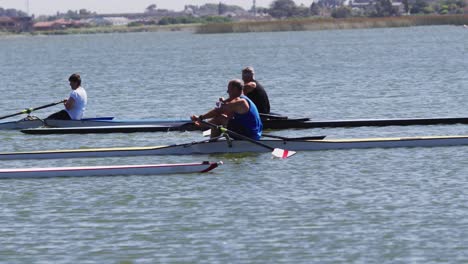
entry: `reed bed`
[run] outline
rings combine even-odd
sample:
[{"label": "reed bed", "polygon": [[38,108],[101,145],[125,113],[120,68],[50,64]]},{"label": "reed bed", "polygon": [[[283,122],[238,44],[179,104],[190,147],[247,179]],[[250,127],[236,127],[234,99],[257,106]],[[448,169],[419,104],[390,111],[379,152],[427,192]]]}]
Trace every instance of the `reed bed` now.
[{"label": "reed bed", "polygon": [[148,32],[171,31],[185,31],[194,32],[199,24],[182,24],[178,25],[168,25],[162,26],[158,25],[144,26],[134,26],[136,27],[120,26],[93,27],[85,28],[72,28],[61,30],[38,31],[31,33],[34,35],[57,35],[80,34],[89,34],[112,33],[119,33],[142,32]]},{"label": "reed bed", "polygon": [[196,33],[201,34],[228,33],[263,32],[290,31],[303,31],[322,30],[345,29],[379,28],[394,27],[426,26],[433,25],[461,25],[468,24],[468,15],[428,15],[426,16],[405,16],[395,17],[373,18],[350,18],[344,19],[322,18],[311,18],[267,21],[250,21],[223,23],[217,23],[201,25],[197,28]]}]

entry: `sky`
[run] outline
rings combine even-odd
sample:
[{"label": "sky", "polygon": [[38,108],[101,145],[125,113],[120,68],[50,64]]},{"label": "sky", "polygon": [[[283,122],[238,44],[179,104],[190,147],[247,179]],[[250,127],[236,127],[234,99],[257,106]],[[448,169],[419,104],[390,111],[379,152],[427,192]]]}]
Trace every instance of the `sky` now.
[{"label": "sky", "polygon": [[[245,9],[249,9],[252,5],[253,0],[29,0],[29,8],[30,14],[39,15],[51,15],[59,11],[63,13],[69,10],[78,10],[83,8],[93,12],[102,13],[123,13],[127,12],[131,13],[136,12],[143,12],[145,8],[152,4],[156,4],[158,8],[179,11],[183,10],[185,5],[202,5],[206,3],[219,3],[220,1],[225,4],[242,6]],[[27,12],[27,0],[0,0],[0,7],[5,9],[10,8],[18,9]],[[268,7],[273,0],[256,0],[256,5],[259,7]],[[294,0],[298,5],[302,3],[309,6],[313,0]]]}]

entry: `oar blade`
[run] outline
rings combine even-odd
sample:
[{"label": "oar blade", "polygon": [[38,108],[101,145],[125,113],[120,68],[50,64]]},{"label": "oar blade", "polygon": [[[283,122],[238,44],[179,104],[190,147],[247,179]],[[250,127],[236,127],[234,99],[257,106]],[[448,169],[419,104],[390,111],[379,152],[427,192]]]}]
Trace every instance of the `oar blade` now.
[{"label": "oar blade", "polygon": [[278,148],[275,148],[272,153],[273,156],[279,158],[284,159],[288,158],[292,156],[297,153],[294,151],[286,150]]},{"label": "oar blade", "polygon": [[211,129],[203,131],[203,135],[202,133],[203,137],[207,137],[211,136]]}]

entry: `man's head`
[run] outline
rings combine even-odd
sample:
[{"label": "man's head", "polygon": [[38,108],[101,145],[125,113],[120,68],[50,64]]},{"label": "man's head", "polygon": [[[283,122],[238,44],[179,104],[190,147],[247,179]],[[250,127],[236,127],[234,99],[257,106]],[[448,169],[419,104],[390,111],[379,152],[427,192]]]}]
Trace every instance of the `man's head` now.
[{"label": "man's head", "polygon": [[79,86],[80,88],[81,83],[81,79],[80,75],[75,73],[76,74],[72,74],[69,78],[70,85],[73,90],[78,88]]},{"label": "man's head", "polygon": [[228,84],[228,88],[227,92],[228,92],[230,98],[235,98],[240,96],[243,92],[243,88],[242,81],[235,79],[236,80],[231,80]]},{"label": "man's head", "polygon": [[245,68],[242,71],[242,79],[244,82],[245,83],[250,82],[254,80],[254,71],[253,67],[250,66]]}]

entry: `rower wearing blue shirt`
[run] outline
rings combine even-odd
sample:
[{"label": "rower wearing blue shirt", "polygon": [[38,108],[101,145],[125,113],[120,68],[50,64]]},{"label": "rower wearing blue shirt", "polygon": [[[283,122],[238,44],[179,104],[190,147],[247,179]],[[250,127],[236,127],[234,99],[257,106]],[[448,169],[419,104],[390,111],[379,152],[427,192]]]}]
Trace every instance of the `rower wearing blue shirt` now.
[{"label": "rower wearing blue shirt", "polygon": [[[261,121],[259,113],[254,103],[247,97],[243,93],[243,88],[242,81],[238,80],[231,80],[228,84],[227,92],[230,98],[225,99],[221,97],[215,108],[202,115],[197,116],[195,115],[191,116],[191,120],[195,121],[206,119],[211,119],[209,122],[213,124],[226,126],[230,130],[253,139],[259,140],[262,134],[263,125]],[[212,129],[211,137],[219,136],[220,130]]]}]

